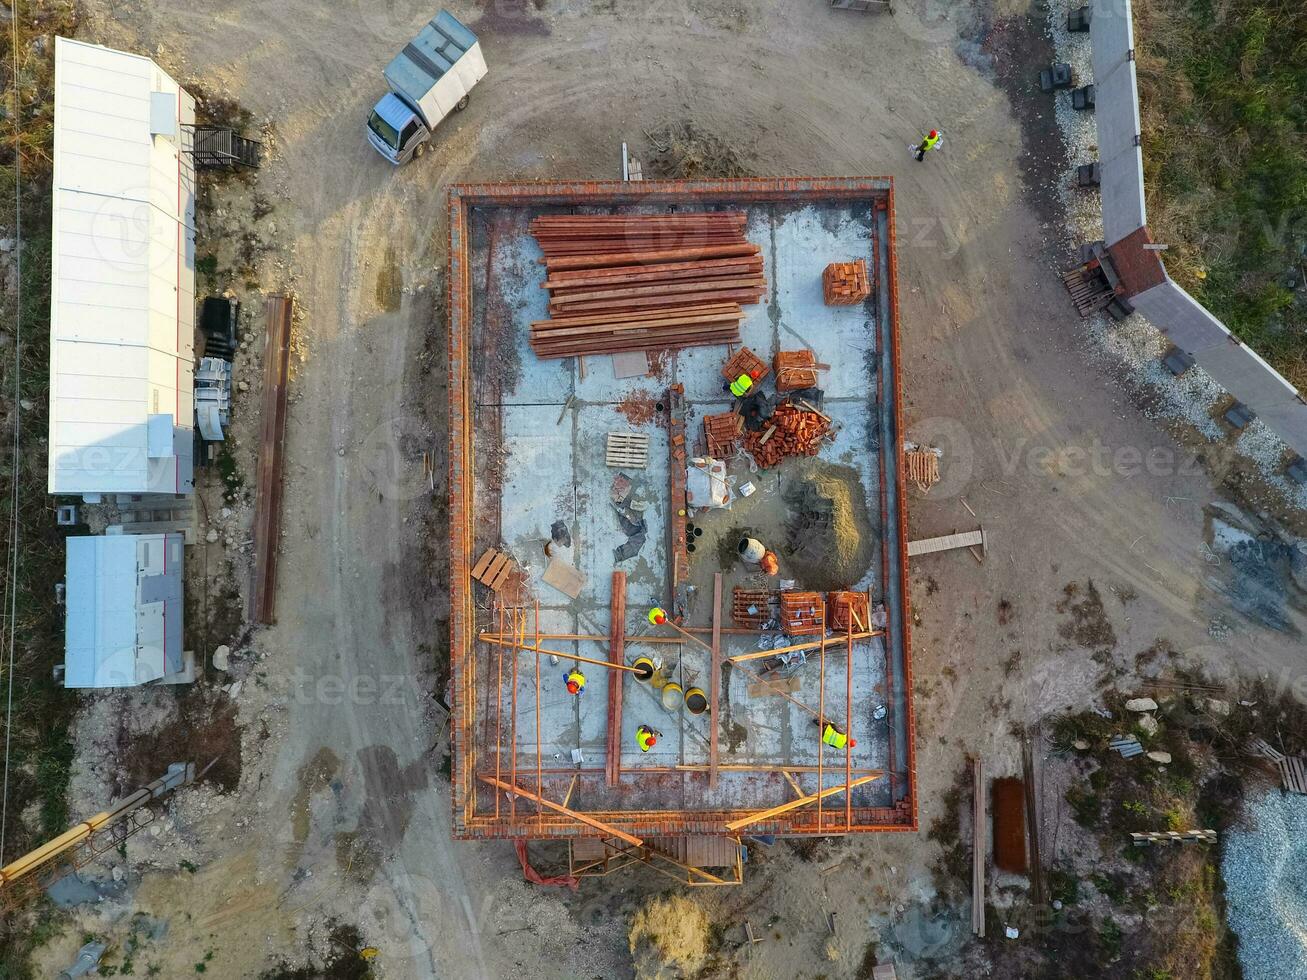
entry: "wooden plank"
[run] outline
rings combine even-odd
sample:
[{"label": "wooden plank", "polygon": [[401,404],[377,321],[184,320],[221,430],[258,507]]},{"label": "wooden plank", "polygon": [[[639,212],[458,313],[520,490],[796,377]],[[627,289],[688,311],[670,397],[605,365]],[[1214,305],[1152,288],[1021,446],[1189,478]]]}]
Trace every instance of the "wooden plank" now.
[{"label": "wooden plank", "polygon": [[[789,645],[768,650],[760,650],[727,658],[727,662],[738,663],[764,658],[785,653],[816,649],[821,646],[821,640]],[[860,640],[882,635],[884,630],[872,630],[853,633],[850,638],[854,640]],[[843,634],[834,634],[830,640],[835,641],[844,639]]]},{"label": "wooden plank", "polygon": [[681,282],[638,284],[608,288],[569,290],[555,290],[549,301],[551,309],[565,309],[579,302],[589,300],[657,295],[687,295],[725,289],[749,289],[765,287],[765,279],[760,276],[741,276],[737,277],[714,277]]},{"label": "wooden plank", "polygon": [[723,585],[722,572],[715,572],[713,582],[712,632],[710,666],[710,735],[709,758],[709,790],[715,789],[717,784],[717,769],[719,762],[719,730],[721,724],[719,710],[721,667],[721,609]]},{"label": "wooden plank", "polygon": [[747,686],[746,695],[751,698],[763,697],[779,695],[784,696],[794,693],[801,689],[801,684],[798,678],[779,678],[771,680],[761,680]]},{"label": "wooden plank", "polygon": [[509,561],[508,557],[501,553],[497,553],[489,566],[481,576],[475,576],[480,581],[488,585],[500,574],[507,565]]},{"label": "wooden plank", "polygon": [[[617,670],[608,679],[608,714],[606,736],[606,779],[609,786],[616,786],[620,780],[623,678],[623,671]],[[609,649],[609,662],[615,665],[624,665],[625,614],[626,596],[626,573],[621,570],[612,572],[610,608]]]},{"label": "wooden plank", "polygon": [[978,546],[984,547],[985,539],[983,528],[973,531],[963,532],[908,542],[908,556],[912,557],[954,549]]},{"label": "wooden plank", "polygon": [[471,577],[480,581],[493,560],[498,557],[499,553],[495,549],[491,548],[485,551],[475,564],[471,572]]},{"label": "wooden plank", "polygon": [[854,780],[850,783],[826,788],[818,792],[736,820],[727,822],[725,828],[732,831],[779,816],[822,799],[851,790],[879,778],[879,775],[867,775]]},{"label": "wooden plank", "polygon": [[516,786],[486,775],[480,775],[478,779],[497,788],[528,800],[572,818],[584,824],[600,831],[606,836],[614,837],[636,846],[642,846],[643,840],[593,818],[586,814],[573,810]]},{"label": "wooden plank", "polygon": [[741,244],[667,249],[641,250],[604,254],[571,256],[547,260],[547,268],[551,275],[556,270],[582,269],[592,267],[649,263],[672,260],[684,260],[705,258],[719,258],[760,254],[760,246],[745,242]]},{"label": "wooden plank", "polygon": [[575,567],[557,558],[551,558],[542,577],[543,581],[574,600],[578,597],[586,582],[586,576]]},{"label": "wooden plank", "polygon": [[284,446],[287,417],[289,358],[293,300],[289,295],[273,294],[265,302],[266,326],[261,432],[257,468],[254,525],[254,578],[251,593],[251,618],[255,623],[269,625],[275,622],[276,579],[284,469]]}]

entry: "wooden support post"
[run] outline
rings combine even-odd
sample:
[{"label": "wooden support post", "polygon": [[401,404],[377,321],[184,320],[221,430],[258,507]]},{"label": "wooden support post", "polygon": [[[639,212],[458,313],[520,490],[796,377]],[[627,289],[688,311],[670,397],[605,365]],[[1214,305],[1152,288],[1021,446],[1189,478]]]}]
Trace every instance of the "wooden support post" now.
[{"label": "wooden support post", "polygon": [[[824,731],[827,720],[825,716],[825,662],[826,640],[826,622],[825,601],[821,605],[821,632],[819,642],[819,689],[817,722],[818,736],[818,766],[817,787],[819,791],[824,787]],[[822,830],[822,798],[819,792],[816,801],[817,825],[818,835]],[[845,752],[847,756],[849,750],[846,745]]]},{"label": "wooden support post", "polygon": [[721,672],[721,606],[723,582],[721,573],[717,571],[714,575],[714,592],[713,596],[710,693],[710,723],[709,786],[710,790],[715,789],[717,784],[719,755],[719,734],[720,722],[719,707]]},{"label": "wooden support post", "polygon": [[879,778],[879,775],[868,775],[857,779],[847,784],[834,786],[821,790],[817,793],[729,822],[724,825],[728,831],[735,831],[743,827],[775,817],[814,802],[819,798],[824,798],[852,789]]},{"label": "wooden support post", "polygon": [[[770,657],[785,653],[816,649],[822,646],[823,640],[815,640],[767,650],[760,650],[738,655],[728,658],[728,662],[736,664]],[[851,640],[860,640],[885,634],[883,630],[870,630],[847,634]],[[839,639],[841,635],[837,635],[834,639]]]},{"label": "wooden support post", "polygon": [[479,777],[481,781],[509,793],[537,803],[537,804],[574,819],[601,832],[606,836],[614,837],[636,846],[642,846],[644,841],[617,828],[593,818],[586,814],[578,812],[525,790],[518,786],[506,783],[489,776],[483,775]]},{"label": "wooden support post", "polygon": [[[609,786],[617,785],[620,775],[622,708],[622,670],[614,670],[608,679],[607,762],[607,782]],[[609,662],[612,667],[624,667],[626,576],[625,571],[613,571],[612,578],[610,609]]]}]

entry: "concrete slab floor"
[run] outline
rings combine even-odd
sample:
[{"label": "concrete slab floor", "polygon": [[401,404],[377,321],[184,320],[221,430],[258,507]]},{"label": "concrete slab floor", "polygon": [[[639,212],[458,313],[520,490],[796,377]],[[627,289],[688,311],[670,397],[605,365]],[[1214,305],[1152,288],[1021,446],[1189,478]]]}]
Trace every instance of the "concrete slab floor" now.
[{"label": "concrete slab floor", "polygon": [[[645,633],[644,611],[668,600],[670,450],[663,403],[668,383],[685,385],[690,452],[702,451],[702,417],[729,408],[720,373],[725,354],[721,348],[693,348],[651,358],[651,377],[617,379],[609,357],[587,357],[584,378],[577,359],[540,361],[526,343],[530,321],[548,316],[540,252],[529,234],[529,209],[477,209],[471,222],[474,316],[495,352],[486,379],[476,380],[475,439],[478,453],[500,450],[499,480],[479,479],[474,493],[477,509],[493,515],[499,539],[531,576],[544,632],[608,634],[612,571],[627,572],[627,631]],[[563,686],[567,661],[554,665],[548,656],[504,650],[504,670],[517,660],[516,730],[498,732],[504,770],[516,762],[523,787],[534,785],[537,766],[556,773],[545,777],[545,793],[574,791],[574,804],[597,808],[745,808],[770,806],[793,795],[780,773],[722,771],[714,793],[701,773],[652,772],[708,765],[713,715],[664,710],[657,692],[628,673],[583,666],[587,690],[574,697]],[[813,205],[749,205],[747,237],[762,247],[770,299],[746,308],[743,342],[768,361],[777,350],[809,347],[828,368],[819,377],[835,433],[818,454],[821,463],[844,468],[862,496],[860,529],[870,544],[857,578],[839,585],[880,594],[880,481],[876,296],[855,307],[829,307],[822,302],[821,271],[828,262],[866,256],[873,267],[873,213],[867,200]],[[724,511],[697,511],[687,622],[706,627],[711,620],[712,573],[724,572],[723,624],[730,626],[729,596],[736,585],[777,588],[751,566],[730,559],[741,527],[751,529],[782,555],[781,576],[807,588],[802,572],[786,568],[791,495],[802,486],[807,461],[760,472],[738,455],[728,466],[735,485],[752,482],[758,491]],[[828,645],[822,694],[818,651],[812,651],[794,698],[854,733],[853,769],[890,769],[889,722],[872,717],[890,698],[884,645],[875,638],[854,643],[852,682],[843,641]],[[719,724],[721,765],[817,766],[820,742],[812,713],[778,695],[748,697],[759,662],[723,670]],[[710,689],[709,652],[693,644],[643,644],[629,635],[625,661],[649,654],[684,688]],[[543,582],[552,525],[562,521],[571,543],[549,550],[584,573],[585,585],[575,601]],[[620,787],[606,788],[602,776],[607,747],[608,684],[622,683],[621,766],[627,772]],[[605,465],[606,437],[612,431],[648,436],[648,466],[618,470]],[[504,677],[499,705],[486,683],[482,730],[495,745],[491,720],[510,716],[514,686]],[[606,661],[607,642],[550,640],[542,646]],[[853,792],[856,806],[890,806],[889,784],[884,779]],[[628,540],[632,515],[644,522],[644,541],[634,556],[618,563],[613,553]],[[821,752],[827,787],[845,779],[844,753],[828,748]],[[500,648],[478,643],[479,677],[496,679]],[[613,483],[619,472],[632,483],[625,523],[612,502]],[[634,737],[639,724],[651,725],[663,736],[650,752],[640,752]],[[758,649],[755,636],[727,636],[723,657]],[[576,785],[557,771],[571,769],[574,748],[582,750],[586,777]],[[817,789],[817,773],[798,774],[806,792]],[[534,628],[534,611],[528,610],[528,643]],[[853,715],[845,716],[851,687]]]}]

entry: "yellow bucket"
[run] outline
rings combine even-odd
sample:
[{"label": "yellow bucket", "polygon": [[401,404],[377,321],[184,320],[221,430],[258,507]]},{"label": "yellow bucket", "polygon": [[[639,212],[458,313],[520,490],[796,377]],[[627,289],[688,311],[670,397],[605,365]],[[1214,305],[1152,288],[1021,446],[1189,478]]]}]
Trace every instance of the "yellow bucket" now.
[{"label": "yellow bucket", "polygon": [[653,662],[649,657],[638,657],[632,665],[635,669],[635,676],[637,680],[647,682],[653,677],[655,669]]},{"label": "yellow bucket", "polygon": [[704,691],[696,687],[693,687],[685,691],[684,701],[687,711],[693,715],[699,715],[705,712],[709,705],[708,699]]},{"label": "yellow bucket", "polygon": [[674,712],[681,708],[684,701],[683,690],[680,685],[673,683],[669,683],[661,690],[661,700],[663,708],[670,712]]}]

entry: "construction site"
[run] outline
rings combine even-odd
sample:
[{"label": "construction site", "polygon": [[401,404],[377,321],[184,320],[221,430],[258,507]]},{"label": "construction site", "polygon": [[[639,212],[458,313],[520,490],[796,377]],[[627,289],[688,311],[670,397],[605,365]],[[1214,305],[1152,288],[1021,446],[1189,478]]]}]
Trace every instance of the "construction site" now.
[{"label": "construction site", "polygon": [[1300,329],[1307,298],[1300,226],[1302,87],[1289,71],[1302,26],[1263,0],[1212,6],[1177,0],[917,0],[484,2],[20,0],[3,5],[0,203],[1,577],[0,979],[101,976],[273,980],[609,980],[1307,980],[1300,842],[1307,829],[1307,417]]},{"label": "construction site", "polygon": [[[654,183],[646,190],[615,183],[456,186],[450,190],[450,364],[457,367],[450,418],[455,833],[471,837],[568,838],[574,872],[595,873],[628,856],[676,864],[685,851],[724,854],[737,880],[739,835],[848,833],[916,829],[903,475],[896,434],[901,430],[892,182],[888,179],[774,180]],[[838,306],[823,291],[823,272],[836,262],[861,265],[866,282]],[[725,332],[701,337],[651,308],[727,317]],[[831,720],[851,741],[843,752],[825,745],[816,719]],[[582,697],[565,689],[569,661],[582,665],[587,679]],[[538,353],[555,329],[572,339],[553,358]],[[718,872],[681,868],[691,884],[725,883]],[[728,386],[743,373],[753,381],[746,396],[733,397]],[[814,424],[780,435],[795,409]],[[654,748],[636,745],[641,725],[659,732]],[[786,369],[790,352],[807,354],[806,370]],[[756,556],[743,555],[750,540],[773,544]],[[597,335],[607,317],[622,329]]]}]

